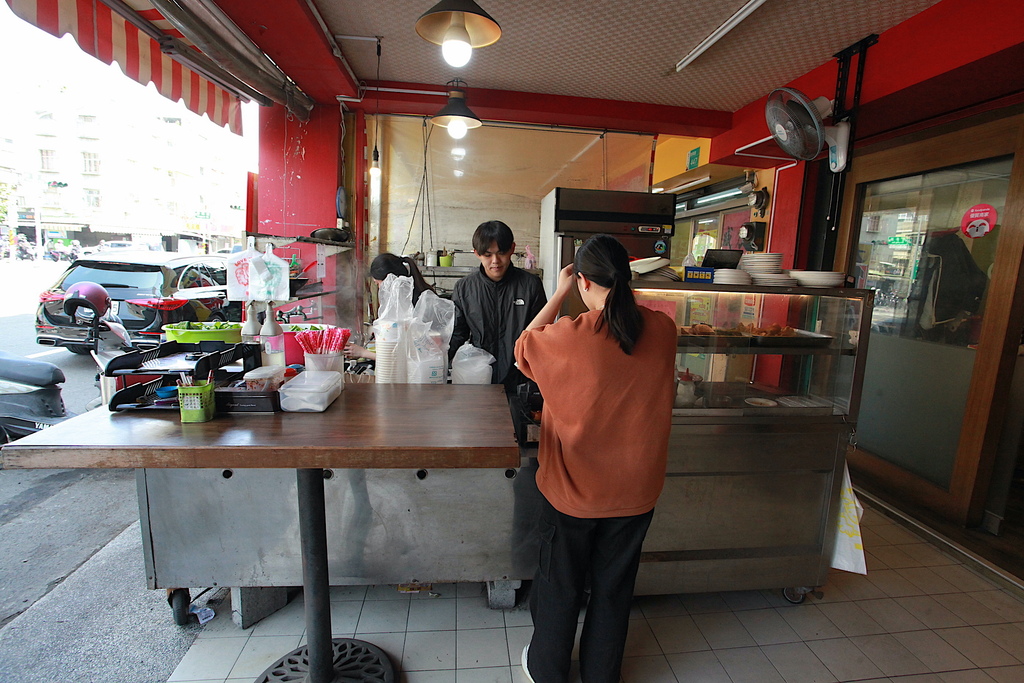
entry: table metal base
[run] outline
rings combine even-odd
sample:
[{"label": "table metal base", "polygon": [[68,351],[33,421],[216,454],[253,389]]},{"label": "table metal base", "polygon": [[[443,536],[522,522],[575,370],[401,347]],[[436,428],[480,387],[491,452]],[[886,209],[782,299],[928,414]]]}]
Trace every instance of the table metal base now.
[{"label": "table metal base", "polygon": [[[334,674],[333,683],[394,683],[396,680],[393,667],[386,654],[379,648],[367,642],[345,638],[333,639],[333,666]],[[308,648],[303,646],[286,655],[272,665],[256,679],[256,683],[301,683],[308,680],[309,665]]]}]

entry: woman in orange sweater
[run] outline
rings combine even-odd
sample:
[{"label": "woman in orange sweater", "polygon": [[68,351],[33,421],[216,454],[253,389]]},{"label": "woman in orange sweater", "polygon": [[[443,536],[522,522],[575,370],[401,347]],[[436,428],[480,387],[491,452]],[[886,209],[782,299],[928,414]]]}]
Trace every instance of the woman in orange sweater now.
[{"label": "woman in orange sweater", "polygon": [[[613,237],[598,234],[587,241],[576,254],[575,263],[560,272],[556,292],[519,338],[514,352],[521,372],[537,382],[544,399],[536,481],[545,501],[538,524],[540,539],[539,563],[531,590],[531,611],[535,630],[530,644],[523,649],[522,664],[528,679],[536,683],[566,683],[569,679],[570,659],[586,581],[590,579],[591,593],[580,642],[580,672],[584,683],[618,683],[635,580],[642,544],[664,482],[674,389],[677,331],[674,321],[662,313],[637,306],[629,283],[631,276],[626,249]],[[554,320],[567,294],[575,285],[589,310],[575,318]]]}]

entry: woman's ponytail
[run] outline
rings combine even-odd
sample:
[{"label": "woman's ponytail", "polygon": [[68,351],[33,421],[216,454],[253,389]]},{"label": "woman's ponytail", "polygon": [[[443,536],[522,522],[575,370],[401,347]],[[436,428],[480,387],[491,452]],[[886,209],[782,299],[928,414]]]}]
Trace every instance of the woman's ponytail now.
[{"label": "woman's ponytail", "polygon": [[618,240],[608,235],[595,235],[586,241],[577,252],[574,265],[576,272],[581,273],[596,284],[609,289],[600,325],[607,324],[608,330],[626,355],[631,354],[643,331],[643,318],[629,284],[632,275],[627,251]]}]

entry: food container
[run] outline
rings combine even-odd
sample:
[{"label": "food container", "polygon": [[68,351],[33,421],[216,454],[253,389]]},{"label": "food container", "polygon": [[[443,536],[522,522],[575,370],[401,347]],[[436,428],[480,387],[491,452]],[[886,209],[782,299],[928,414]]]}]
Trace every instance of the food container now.
[{"label": "food container", "polygon": [[297,412],[323,412],[339,396],[344,387],[342,373],[330,371],[307,371],[300,374],[283,385],[280,390],[280,403],[282,410]]},{"label": "food container", "polygon": [[184,322],[164,325],[163,329],[168,340],[183,343],[198,343],[204,341],[220,341],[228,343],[241,343],[241,336],[242,324],[235,322],[219,322]]},{"label": "food container", "polygon": [[284,366],[263,366],[246,372],[243,377],[247,390],[258,391],[277,391],[281,386],[284,381],[286,369]]}]

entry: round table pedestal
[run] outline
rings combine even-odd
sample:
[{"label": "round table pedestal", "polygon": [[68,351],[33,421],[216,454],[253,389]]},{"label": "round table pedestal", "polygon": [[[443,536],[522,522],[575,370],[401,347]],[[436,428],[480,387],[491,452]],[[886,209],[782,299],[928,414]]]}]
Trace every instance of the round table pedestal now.
[{"label": "round table pedestal", "polygon": [[[367,642],[345,638],[337,638],[332,640],[333,654],[334,683],[395,683],[394,669],[387,656],[381,649]],[[307,646],[303,646],[284,656],[267,669],[256,679],[256,683],[293,683],[307,680],[309,665]]]}]

